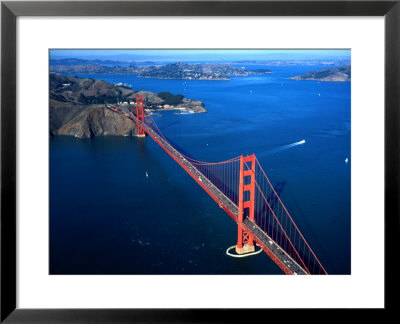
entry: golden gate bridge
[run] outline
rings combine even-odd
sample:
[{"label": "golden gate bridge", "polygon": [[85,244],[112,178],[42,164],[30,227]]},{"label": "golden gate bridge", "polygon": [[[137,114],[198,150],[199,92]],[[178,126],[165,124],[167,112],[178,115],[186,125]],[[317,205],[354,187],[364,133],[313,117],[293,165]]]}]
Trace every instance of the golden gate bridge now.
[{"label": "golden gate bridge", "polygon": [[189,174],[206,192],[237,224],[237,243],[235,247],[236,255],[241,256],[251,255],[255,253],[255,247],[258,246],[280,267],[285,274],[328,274],[308,243],[280,198],[254,154],[247,156],[242,155],[225,161],[217,162],[206,162],[196,160],[182,153],[164,136],[151,116],[145,116],[143,95],[136,95],[136,115],[127,109],[115,110],[123,113],[136,123],[138,136],[143,137],[147,134]]}]

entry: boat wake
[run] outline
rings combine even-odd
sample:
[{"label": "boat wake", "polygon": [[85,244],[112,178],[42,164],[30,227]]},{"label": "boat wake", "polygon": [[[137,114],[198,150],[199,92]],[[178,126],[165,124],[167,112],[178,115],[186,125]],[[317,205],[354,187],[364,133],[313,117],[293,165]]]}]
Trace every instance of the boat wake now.
[{"label": "boat wake", "polygon": [[263,154],[269,155],[272,154],[288,149],[296,146],[305,144],[307,142],[304,139],[303,140],[290,144],[281,146],[267,151]]}]

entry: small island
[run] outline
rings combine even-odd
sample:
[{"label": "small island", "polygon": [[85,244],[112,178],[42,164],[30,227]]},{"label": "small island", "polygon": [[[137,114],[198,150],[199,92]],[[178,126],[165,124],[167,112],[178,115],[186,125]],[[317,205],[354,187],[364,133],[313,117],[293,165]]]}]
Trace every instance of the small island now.
[{"label": "small island", "polygon": [[89,79],[67,76],[50,73],[49,92],[49,98],[50,136],[61,135],[68,135],[80,138],[88,138],[107,135],[130,136],[136,135],[137,131],[135,123],[125,115],[117,112],[115,108],[122,107],[134,113],[136,112],[136,95],[142,95],[145,103],[146,114],[167,110],[175,110],[181,113],[199,113],[206,112],[203,102],[186,98],[182,94],[175,95],[168,92],[161,92],[157,94],[149,91],[137,91],[122,85],[115,85],[101,80]]},{"label": "small island", "polygon": [[347,66],[335,68],[331,68],[325,69],[309,72],[296,76],[289,78],[295,80],[309,80],[327,82],[351,82],[351,66],[347,64]]}]

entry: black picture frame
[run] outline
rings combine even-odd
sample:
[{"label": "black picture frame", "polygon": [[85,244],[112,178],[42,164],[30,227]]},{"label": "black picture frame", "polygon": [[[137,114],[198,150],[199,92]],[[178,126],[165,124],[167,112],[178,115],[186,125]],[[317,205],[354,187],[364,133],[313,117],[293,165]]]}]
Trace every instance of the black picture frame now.
[{"label": "black picture frame", "polygon": [[[396,310],[399,281],[395,266],[400,226],[399,214],[400,206],[399,183],[400,179],[399,168],[400,156],[399,133],[400,117],[399,113],[400,93],[400,1],[293,1],[260,1],[100,1],[2,1],[1,6],[1,292],[1,306],[0,319],[1,323],[117,323],[212,322],[235,322],[245,318],[256,320],[266,315],[267,309],[117,309],[16,309],[16,237],[16,165],[17,161],[16,152],[16,19],[20,16],[384,16],[385,22],[385,174],[385,308],[377,312]],[[364,262],[373,262],[373,256]]]}]

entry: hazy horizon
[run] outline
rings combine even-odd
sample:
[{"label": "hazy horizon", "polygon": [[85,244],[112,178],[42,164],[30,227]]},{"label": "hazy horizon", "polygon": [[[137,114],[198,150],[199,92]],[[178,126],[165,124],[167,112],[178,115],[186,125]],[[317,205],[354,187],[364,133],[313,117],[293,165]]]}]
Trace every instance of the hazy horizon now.
[{"label": "hazy horizon", "polygon": [[277,60],[310,61],[351,61],[351,49],[325,49],[321,50],[311,49],[304,50],[294,49],[281,49],[261,50],[255,49],[247,50],[225,49],[188,49],[184,50],[180,49],[144,49],[140,50],[118,49],[50,49],[50,59],[64,59],[68,58],[102,60],[114,60],[130,62],[133,61],[139,62],[152,61],[164,62],[162,61],[174,61],[191,62],[196,61],[200,62],[211,61],[273,61]]}]

